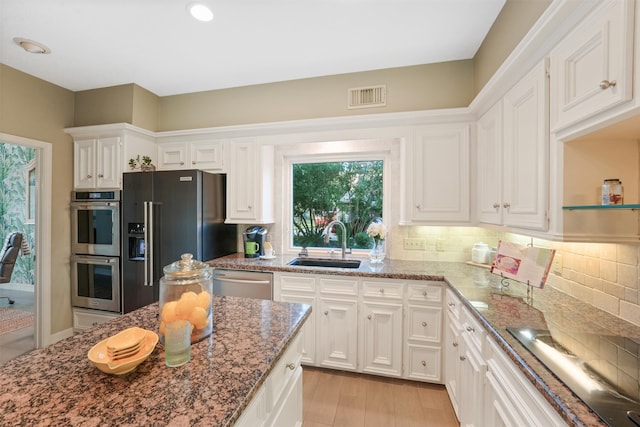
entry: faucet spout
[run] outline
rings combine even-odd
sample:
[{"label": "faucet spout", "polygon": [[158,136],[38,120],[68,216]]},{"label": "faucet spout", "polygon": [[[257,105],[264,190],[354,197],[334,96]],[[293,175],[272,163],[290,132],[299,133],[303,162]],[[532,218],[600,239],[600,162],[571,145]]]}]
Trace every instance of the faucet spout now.
[{"label": "faucet spout", "polygon": [[324,239],[325,243],[329,242],[330,235],[330,231],[331,231],[334,225],[340,225],[342,232],[342,242],[341,246],[342,254],[342,259],[346,259],[346,245],[347,235],[346,226],[341,221],[337,220],[333,220],[326,226],[325,231],[325,237]]}]

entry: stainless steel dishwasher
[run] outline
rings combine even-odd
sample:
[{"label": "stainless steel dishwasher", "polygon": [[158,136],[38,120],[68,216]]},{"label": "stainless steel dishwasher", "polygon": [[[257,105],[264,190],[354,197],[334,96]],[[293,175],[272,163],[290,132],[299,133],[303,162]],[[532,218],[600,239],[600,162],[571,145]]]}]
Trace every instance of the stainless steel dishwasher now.
[{"label": "stainless steel dishwasher", "polygon": [[213,293],[217,295],[273,300],[273,274],[268,272],[263,272],[239,270],[215,269],[213,272]]}]

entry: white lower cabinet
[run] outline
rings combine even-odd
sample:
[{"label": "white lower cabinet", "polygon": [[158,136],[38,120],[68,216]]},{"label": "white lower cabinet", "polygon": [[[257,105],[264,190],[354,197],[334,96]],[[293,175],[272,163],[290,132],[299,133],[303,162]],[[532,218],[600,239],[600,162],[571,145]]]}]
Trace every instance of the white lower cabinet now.
[{"label": "white lower cabinet", "polygon": [[455,412],[459,419],[461,418],[460,409],[461,390],[460,389],[462,367],[460,362],[461,350],[462,349],[460,336],[462,329],[461,323],[459,319],[459,311],[460,301],[453,294],[451,290],[447,290],[446,296],[447,310],[445,331],[444,364],[444,382]]},{"label": "white lower cabinet", "polygon": [[485,403],[484,426],[520,426],[525,427],[548,426],[566,426],[565,422],[535,388],[514,365],[501,348],[492,339],[487,339],[487,368],[485,386]]},{"label": "white lower cabinet", "polygon": [[281,275],[277,275],[273,278],[277,285],[274,288],[274,298],[279,301],[294,303],[300,303],[310,305],[314,308],[302,328],[300,332],[302,358],[301,359],[302,363],[309,365],[316,365],[316,321],[318,314],[316,304],[316,296],[315,277],[308,275],[303,277],[297,276]]},{"label": "white lower cabinet", "polygon": [[302,368],[300,363],[301,355],[301,345],[300,334],[290,344],[288,348],[242,413],[235,425],[237,427],[253,427],[262,426],[285,427],[301,427],[303,412]]},{"label": "white lower cabinet", "polygon": [[402,283],[386,281],[363,280],[361,291],[362,297],[360,307],[360,343],[362,367],[362,371],[367,373],[398,377],[402,376],[402,356],[403,306],[402,302],[403,288]]},{"label": "white lower cabinet", "polygon": [[461,365],[460,372],[460,400],[459,417],[462,425],[467,426],[482,426],[484,417],[484,402],[483,398],[484,388],[484,379],[487,365],[483,358],[481,353],[473,343],[468,334],[462,333],[462,350],[458,360]]},{"label": "white lower cabinet", "polygon": [[319,365],[326,367],[345,370],[357,370],[357,300],[324,296],[319,299],[320,318],[319,323]]}]

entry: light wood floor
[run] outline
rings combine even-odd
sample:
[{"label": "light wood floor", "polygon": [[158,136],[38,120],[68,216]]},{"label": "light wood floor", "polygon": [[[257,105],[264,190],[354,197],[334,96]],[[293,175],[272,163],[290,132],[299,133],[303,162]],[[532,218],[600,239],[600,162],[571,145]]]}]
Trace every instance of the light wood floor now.
[{"label": "light wood floor", "polygon": [[[34,331],[34,327],[29,327],[10,332],[4,334],[0,334],[0,364],[6,363],[5,362],[30,351],[35,348]],[[33,292],[28,292],[13,290],[9,284],[5,284],[0,289],[0,296],[7,296],[14,300],[15,304],[9,304],[6,299],[0,299],[0,307],[8,307],[12,309],[35,312],[35,296]]]},{"label": "light wood floor", "polygon": [[325,427],[329,426],[360,427],[415,427],[419,426],[448,427],[459,426],[444,386],[329,370],[303,367],[303,388],[304,402],[303,427]]}]

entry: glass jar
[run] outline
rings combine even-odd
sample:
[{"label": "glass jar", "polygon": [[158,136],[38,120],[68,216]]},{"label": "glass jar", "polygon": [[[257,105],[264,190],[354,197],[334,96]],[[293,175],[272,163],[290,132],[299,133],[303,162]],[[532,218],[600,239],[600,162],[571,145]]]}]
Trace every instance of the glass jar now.
[{"label": "glass jar", "polygon": [[212,305],[213,283],[210,268],[207,264],[193,259],[192,253],[181,254],[181,260],[164,267],[164,275],[160,280],[159,310],[160,308],[159,329],[160,342],[164,343],[165,325],[169,322],[180,319],[187,320],[191,323],[191,343],[195,342],[210,335],[212,331],[213,318],[212,314],[213,310]]}]

